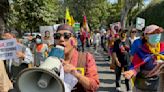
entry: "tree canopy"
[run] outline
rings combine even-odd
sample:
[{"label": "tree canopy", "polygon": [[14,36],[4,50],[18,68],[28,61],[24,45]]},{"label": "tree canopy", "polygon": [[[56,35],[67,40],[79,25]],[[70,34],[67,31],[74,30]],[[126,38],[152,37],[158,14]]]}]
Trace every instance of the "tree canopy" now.
[{"label": "tree canopy", "polygon": [[20,29],[27,30],[25,29],[30,29],[32,30],[37,28],[42,25],[51,25],[55,23],[61,17],[59,13],[59,12],[61,9],[60,2],[57,0],[12,0],[14,1],[10,4],[10,8],[9,13],[7,19],[7,24],[8,26]]},{"label": "tree canopy", "polygon": [[[102,27],[107,28],[112,23],[120,21],[126,25],[127,24],[131,22],[126,22],[133,20],[135,15],[136,15],[141,8],[139,8],[143,1],[144,0],[118,0],[118,3],[113,3],[115,4],[110,3],[109,0],[13,0],[13,1],[10,5],[10,9],[7,18],[7,25],[8,27],[12,27],[21,30],[27,30],[29,29],[33,31],[37,30],[39,26],[48,25],[52,25],[58,23],[64,23],[66,6],[68,9],[69,7],[70,14],[74,17],[74,21],[82,23],[83,20],[83,16],[86,15],[89,26],[94,29],[100,28]],[[138,8],[134,8],[137,6],[138,4]]]},{"label": "tree canopy", "polygon": [[146,23],[146,25],[154,24],[158,25],[162,27],[164,27],[164,22],[162,21],[164,13],[163,6],[164,8],[164,1],[159,0],[155,0],[157,1],[154,1],[145,9],[140,12],[137,16],[140,17],[144,18]]}]

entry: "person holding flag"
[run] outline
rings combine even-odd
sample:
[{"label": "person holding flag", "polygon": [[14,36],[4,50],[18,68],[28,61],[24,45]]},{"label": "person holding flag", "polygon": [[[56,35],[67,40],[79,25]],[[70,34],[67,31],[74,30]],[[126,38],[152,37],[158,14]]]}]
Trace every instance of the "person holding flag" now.
[{"label": "person holding flag", "polygon": [[131,66],[129,71],[125,71],[123,74],[125,78],[130,79],[135,76],[136,76],[134,84],[134,87],[133,92],[163,92],[163,90],[159,90],[158,91],[158,87],[160,88],[159,89],[163,88],[160,83],[160,87],[157,85],[159,85],[159,77],[161,81],[161,79],[164,74],[161,73],[161,71],[164,67],[163,68],[164,64],[164,42],[160,42],[161,36],[162,31],[163,33],[163,29],[160,27],[156,25],[150,25],[146,27],[144,31],[144,34],[146,41],[145,40],[139,48],[138,46],[138,49],[136,53],[135,53],[133,57]]},{"label": "person holding flag", "polygon": [[88,25],[86,16],[84,16],[83,19],[83,26],[86,36],[86,46],[89,47],[90,47],[90,30]]}]

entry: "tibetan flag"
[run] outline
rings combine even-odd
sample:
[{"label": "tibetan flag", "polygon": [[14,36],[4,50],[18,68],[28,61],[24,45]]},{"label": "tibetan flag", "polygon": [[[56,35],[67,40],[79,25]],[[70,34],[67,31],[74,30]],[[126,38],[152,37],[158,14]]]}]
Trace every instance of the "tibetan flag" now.
[{"label": "tibetan flag", "polygon": [[84,16],[83,21],[83,27],[86,28],[87,23],[86,16]]},{"label": "tibetan flag", "polygon": [[88,33],[90,30],[88,25],[86,16],[84,16],[83,21],[83,28],[85,28]]},{"label": "tibetan flag", "polygon": [[[155,63],[154,58],[155,55],[151,53],[149,49],[146,48],[149,48],[145,45],[144,44],[141,48],[140,46],[140,50],[139,48],[137,52],[136,52],[132,61],[132,63],[130,67],[130,69],[136,69],[141,67],[139,66],[143,66],[141,65],[146,64],[142,67],[144,67],[144,69],[149,70],[153,69],[155,66],[154,61]],[[160,54],[164,55],[164,43],[161,43],[160,46]]]},{"label": "tibetan flag", "polygon": [[70,9],[66,8],[65,21],[66,24],[71,25],[71,17],[69,11],[69,10]]}]

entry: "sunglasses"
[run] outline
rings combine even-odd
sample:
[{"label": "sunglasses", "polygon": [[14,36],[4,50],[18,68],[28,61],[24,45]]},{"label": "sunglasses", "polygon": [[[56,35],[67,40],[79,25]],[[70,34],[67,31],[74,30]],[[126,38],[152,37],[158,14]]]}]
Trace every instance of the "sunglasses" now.
[{"label": "sunglasses", "polygon": [[132,31],[131,33],[138,33],[136,31]]},{"label": "sunglasses", "polygon": [[54,39],[55,39],[59,40],[63,35],[64,39],[68,40],[71,36],[72,38],[72,34],[70,33],[63,33],[65,34],[58,33],[54,33]]}]

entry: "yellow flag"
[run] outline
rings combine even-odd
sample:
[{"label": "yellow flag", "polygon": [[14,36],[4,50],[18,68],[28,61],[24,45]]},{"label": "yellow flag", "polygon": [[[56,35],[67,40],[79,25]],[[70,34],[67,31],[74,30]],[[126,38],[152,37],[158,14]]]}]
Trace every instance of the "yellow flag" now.
[{"label": "yellow flag", "polygon": [[72,27],[75,23],[75,21],[72,15],[71,18],[71,25]]},{"label": "yellow flag", "polygon": [[71,25],[71,16],[70,15],[69,10],[70,9],[66,8],[65,20],[66,24]]}]

